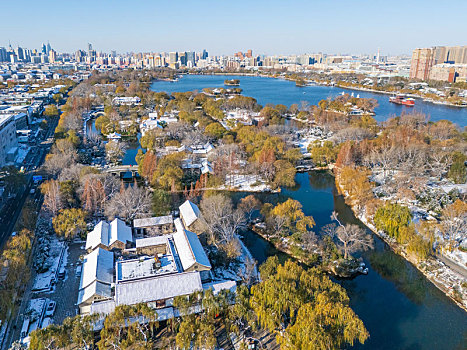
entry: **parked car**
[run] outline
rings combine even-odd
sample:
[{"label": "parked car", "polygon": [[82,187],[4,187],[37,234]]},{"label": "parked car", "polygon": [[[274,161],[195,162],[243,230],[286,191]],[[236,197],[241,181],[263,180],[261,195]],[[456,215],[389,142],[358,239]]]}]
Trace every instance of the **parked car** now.
[{"label": "parked car", "polygon": [[29,324],[30,323],[29,318],[24,318],[22,327],[21,331],[20,336],[21,339],[25,338],[28,334]]},{"label": "parked car", "polygon": [[52,317],[54,315],[56,307],[56,302],[52,300],[50,300],[48,304],[45,312],[45,316],[48,317]]},{"label": "parked car", "polygon": [[59,279],[61,280],[65,279],[66,274],[66,270],[65,267],[62,266],[59,271],[58,276]]}]

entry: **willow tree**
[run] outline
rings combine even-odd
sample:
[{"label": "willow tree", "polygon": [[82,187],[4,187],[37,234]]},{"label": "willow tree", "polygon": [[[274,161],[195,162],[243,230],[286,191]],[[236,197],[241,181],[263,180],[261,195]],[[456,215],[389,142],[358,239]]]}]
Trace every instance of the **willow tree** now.
[{"label": "willow tree", "polygon": [[297,233],[304,233],[315,226],[315,222],[312,216],[306,216],[302,210],[302,206],[300,202],[289,198],[287,201],[278,204],[271,210],[270,214],[275,217],[281,217],[285,218],[285,225],[288,229],[290,234]]},{"label": "willow tree", "polygon": [[100,333],[100,340],[97,344],[99,349],[153,349],[153,340],[158,326],[157,317],[157,313],[146,304],[142,303],[135,305],[121,305],[116,307],[114,311],[105,318],[104,326]]},{"label": "willow tree", "polygon": [[276,334],[278,342],[283,349],[337,349],[347,344],[352,346],[356,342],[364,343],[369,334],[363,323],[349,306],[349,299],[344,288],[333,282],[325,275],[314,269],[306,270],[293,261],[286,261],[282,266],[277,259],[269,259],[259,270],[264,281],[252,287],[251,292],[250,304],[256,315],[258,324],[262,327]]},{"label": "willow tree", "polygon": [[387,202],[386,204],[379,208],[377,210],[374,217],[374,222],[377,229],[383,231],[400,242],[401,238],[401,231],[403,228],[408,226],[412,218],[412,215],[408,207],[404,206],[394,203]]}]

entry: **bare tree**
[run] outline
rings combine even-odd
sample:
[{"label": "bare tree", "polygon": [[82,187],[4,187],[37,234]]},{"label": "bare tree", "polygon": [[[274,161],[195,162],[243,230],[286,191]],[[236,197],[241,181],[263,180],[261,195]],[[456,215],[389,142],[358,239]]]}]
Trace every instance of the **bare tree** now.
[{"label": "bare tree", "polygon": [[319,241],[317,235],[312,231],[306,231],[302,236],[303,245],[306,251],[311,252],[313,252],[318,246]]},{"label": "bare tree", "polygon": [[275,234],[282,235],[284,231],[285,226],[287,222],[287,217],[280,215],[272,215],[267,218],[266,223],[268,227],[267,233],[268,232],[272,230]]},{"label": "bare tree", "polygon": [[395,147],[384,147],[379,150],[374,150],[370,153],[370,157],[373,164],[380,167],[383,171],[383,176],[385,177],[387,176],[387,172],[395,167],[397,160],[397,151]]},{"label": "bare tree", "polygon": [[433,176],[440,180],[444,174],[448,171],[449,167],[452,163],[452,155],[448,152],[443,151],[439,150],[435,150],[432,152],[430,152],[429,158],[429,162],[427,162],[427,166],[428,166]]},{"label": "bare tree", "polygon": [[59,210],[63,208],[63,202],[61,197],[59,181],[53,179],[45,182],[41,185],[41,190],[44,195],[44,204],[49,211],[55,216],[59,211]]},{"label": "bare tree", "polygon": [[46,158],[44,165],[46,171],[53,176],[57,176],[65,169],[76,163],[77,157],[77,153],[75,148],[72,143],[64,139],[60,139],[52,146],[50,154]]},{"label": "bare tree", "polygon": [[348,141],[359,141],[370,138],[374,136],[374,133],[373,133],[367,129],[363,128],[355,127],[348,127],[338,131],[333,137],[333,141],[334,140],[338,143],[342,143]]},{"label": "bare tree", "polygon": [[444,239],[449,243],[449,249],[453,250],[452,249],[457,246],[459,242],[461,242],[466,239],[467,235],[467,204],[461,200],[457,200],[452,204],[451,204],[445,208],[442,212],[442,218],[440,226],[440,230],[442,234]]},{"label": "bare tree", "polygon": [[72,111],[62,117],[63,123],[62,125],[67,129],[77,131],[81,129],[83,125],[83,120],[82,116],[81,111]]},{"label": "bare tree", "polygon": [[59,176],[59,180],[62,181],[73,181],[78,182],[80,177],[80,173],[82,169],[84,166],[81,164],[71,164],[71,165],[63,169]]},{"label": "bare tree", "polygon": [[[200,206],[201,212],[205,214],[202,215],[201,222],[204,228],[208,232],[210,243],[218,247],[228,248],[236,246],[231,246],[231,242],[238,240],[237,231],[245,227],[245,219],[244,214],[240,209],[233,210],[232,200],[224,195],[216,194],[202,199]],[[239,254],[239,251],[229,251],[228,249],[227,254],[230,256],[235,256]]]},{"label": "bare tree", "polygon": [[344,254],[344,259],[348,259],[349,255],[354,252],[361,250],[365,250],[373,248],[373,239],[371,235],[366,233],[365,230],[358,226],[359,225],[349,224],[343,225],[339,220],[336,212],[332,212],[331,219],[337,221],[338,225],[333,231],[332,228],[329,232],[337,241]]},{"label": "bare tree", "polygon": [[117,193],[105,204],[105,214],[111,219],[116,217],[120,217],[126,221],[129,221],[139,217],[143,217],[151,212],[151,194],[145,189],[135,185],[124,188],[122,184],[121,191]]}]

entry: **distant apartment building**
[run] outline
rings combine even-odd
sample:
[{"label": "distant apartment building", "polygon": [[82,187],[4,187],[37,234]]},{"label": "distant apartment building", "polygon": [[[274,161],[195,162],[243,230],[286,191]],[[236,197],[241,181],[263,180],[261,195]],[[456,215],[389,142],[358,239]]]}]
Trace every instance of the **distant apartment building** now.
[{"label": "distant apartment building", "polygon": [[8,115],[0,115],[0,167],[3,167],[9,161],[12,159],[8,159],[10,151],[17,146],[17,141],[16,132],[15,119],[13,115]]},{"label": "distant apartment building", "polygon": [[430,80],[434,80],[452,82],[460,81],[467,82],[467,64],[437,64],[432,67],[429,78]]},{"label": "distant apartment building", "polygon": [[410,79],[414,79],[427,80],[429,77],[430,72],[433,65],[434,58],[434,54],[435,48],[418,48],[413,51],[411,63],[410,75]]},{"label": "distant apartment building", "polygon": [[[462,65],[467,64],[467,46],[455,46],[451,47],[443,46],[427,48],[418,48],[413,51],[410,72],[410,78],[413,79],[428,80],[428,79],[449,81],[454,82],[456,78],[462,75],[462,68],[460,73],[458,70]],[[438,65],[443,65],[443,66],[432,69]]]}]

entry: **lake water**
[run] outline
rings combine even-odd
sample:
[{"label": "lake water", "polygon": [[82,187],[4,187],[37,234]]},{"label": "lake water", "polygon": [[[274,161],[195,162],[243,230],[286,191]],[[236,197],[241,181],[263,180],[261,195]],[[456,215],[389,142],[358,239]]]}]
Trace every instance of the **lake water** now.
[{"label": "lake water", "polygon": [[152,91],[164,91],[168,93],[192,91],[196,90],[200,91],[204,88],[224,87],[224,79],[239,79],[243,95],[253,97],[263,106],[269,103],[289,106],[295,103],[300,105],[302,101],[312,105],[317,105],[320,100],[335,97],[343,92],[357,94],[365,98],[375,98],[380,105],[375,109],[375,119],[381,121],[403,112],[418,111],[425,113],[433,121],[447,119],[463,127],[467,125],[467,108],[459,108],[433,104],[417,99],[415,107],[408,107],[394,104],[389,102],[389,95],[343,89],[338,87],[318,86],[296,87],[294,82],[279,79],[263,77],[243,76],[203,75],[185,75],[176,82],[164,81],[154,81],[151,86]]},{"label": "lake water", "polygon": [[[352,347],[356,349],[408,349],[412,350],[431,349],[467,349],[467,313],[456,305],[432,284],[414,267],[399,255],[394,254],[382,240],[375,236],[375,249],[361,254],[364,261],[369,269],[368,275],[362,275],[350,280],[337,281],[348,291],[351,306],[363,321],[371,336],[363,346],[359,345]],[[363,224],[355,218],[350,209],[336,192],[333,175],[323,172],[297,173],[296,181],[298,185],[295,189],[285,189],[279,194],[260,194],[261,199],[272,203],[289,198],[299,200],[306,215],[312,215],[316,222],[315,232],[319,232],[322,227],[331,222],[330,217],[333,210],[337,211],[340,219],[347,223]],[[285,254],[278,252],[271,244],[249,230],[244,236],[244,242],[260,264],[270,255],[279,254],[283,260]]]}]

